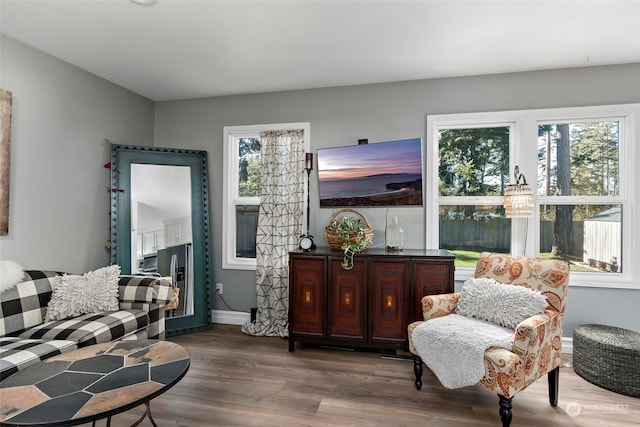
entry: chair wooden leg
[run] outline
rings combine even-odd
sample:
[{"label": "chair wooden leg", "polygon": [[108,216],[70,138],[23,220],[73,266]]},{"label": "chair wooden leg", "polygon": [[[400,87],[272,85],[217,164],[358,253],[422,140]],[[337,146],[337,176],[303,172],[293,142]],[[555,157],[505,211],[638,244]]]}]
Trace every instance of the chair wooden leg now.
[{"label": "chair wooden leg", "polygon": [[548,381],[549,399],[550,405],[554,407],[557,406],[558,401],[559,381],[559,366],[554,369],[548,373]]},{"label": "chair wooden leg", "polygon": [[415,381],[415,385],[417,389],[417,390],[421,390],[422,384],[421,378],[423,373],[423,363],[422,359],[418,356],[414,354],[414,372],[416,380]]},{"label": "chair wooden leg", "polygon": [[498,395],[499,399],[499,412],[503,427],[509,427],[511,423],[512,417],[512,398],[507,398],[501,395]]}]

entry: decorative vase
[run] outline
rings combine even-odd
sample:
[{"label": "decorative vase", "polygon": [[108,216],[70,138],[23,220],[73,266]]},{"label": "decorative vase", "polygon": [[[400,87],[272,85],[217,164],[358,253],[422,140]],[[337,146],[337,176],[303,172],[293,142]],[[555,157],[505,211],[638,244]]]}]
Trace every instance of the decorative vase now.
[{"label": "decorative vase", "polygon": [[385,235],[386,241],[386,250],[391,251],[399,251],[403,250],[403,229],[399,223],[397,216],[394,216],[393,220],[387,227]]}]

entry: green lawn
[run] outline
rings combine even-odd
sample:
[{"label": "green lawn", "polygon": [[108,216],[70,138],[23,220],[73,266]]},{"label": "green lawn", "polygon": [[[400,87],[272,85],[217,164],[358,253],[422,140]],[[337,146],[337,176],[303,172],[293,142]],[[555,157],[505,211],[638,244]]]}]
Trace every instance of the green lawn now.
[{"label": "green lawn", "polygon": [[[480,253],[485,250],[473,249],[474,248],[466,250],[456,249],[446,249],[456,256],[455,265],[456,267],[467,268],[475,268],[480,255]],[[570,264],[570,271],[596,272],[600,270],[595,270],[581,263],[581,260],[571,258],[567,259],[564,257],[558,257],[558,259],[566,259]],[[541,258],[549,259],[553,258],[551,253],[542,253],[538,256]]]},{"label": "green lawn", "polygon": [[480,255],[481,251],[464,250],[456,249],[446,249],[450,252],[454,254],[456,258],[455,263],[455,267],[470,268],[475,268]]}]

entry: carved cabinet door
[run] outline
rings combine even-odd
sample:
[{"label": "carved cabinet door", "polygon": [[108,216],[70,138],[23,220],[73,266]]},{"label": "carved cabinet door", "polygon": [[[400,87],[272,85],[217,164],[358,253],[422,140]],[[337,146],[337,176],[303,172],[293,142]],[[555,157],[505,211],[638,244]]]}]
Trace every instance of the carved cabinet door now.
[{"label": "carved cabinet door", "polygon": [[290,273],[291,283],[296,284],[291,287],[289,319],[290,332],[298,335],[317,336],[324,336],[325,311],[324,313],[326,291],[325,286],[325,258],[297,258],[291,260]]},{"label": "carved cabinet door", "polygon": [[362,260],[354,260],[352,269],[346,270],[342,267],[342,259],[330,259],[330,293],[329,312],[330,325],[329,336],[336,339],[345,338],[364,341],[366,337],[366,262]]},{"label": "carved cabinet door", "polygon": [[454,281],[454,267],[453,260],[447,261],[438,260],[434,261],[416,261],[414,264],[413,275],[414,291],[412,321],[423,320],[423,316],[421,300],[423,296],[450,293],[454,291],[453,285]]},{"label": "carved cabinet door", "polygon": [[407,260],[394,261],[372,260],[370,266],[371,271],[370,290],[371,299],[370,308],[370,341],[375,342],[402,342],[407,339],[408,311],[408,287]]}]

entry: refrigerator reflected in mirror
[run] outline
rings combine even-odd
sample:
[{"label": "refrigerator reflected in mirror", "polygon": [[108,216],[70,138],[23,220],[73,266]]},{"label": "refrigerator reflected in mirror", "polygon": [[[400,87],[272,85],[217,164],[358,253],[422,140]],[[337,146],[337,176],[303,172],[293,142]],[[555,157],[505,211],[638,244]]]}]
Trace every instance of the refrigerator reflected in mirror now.
[{"label": "refrigerator reflected in mirror", "polygon": [[193,300],[193,265],[192,246],[190,243],[157,250],[157,272],[162,276],[171,276],[173,285],[179,289],[179,302],[177,308],[167,313],[168,317],[176,317],[193,315],[194,311]]}]

